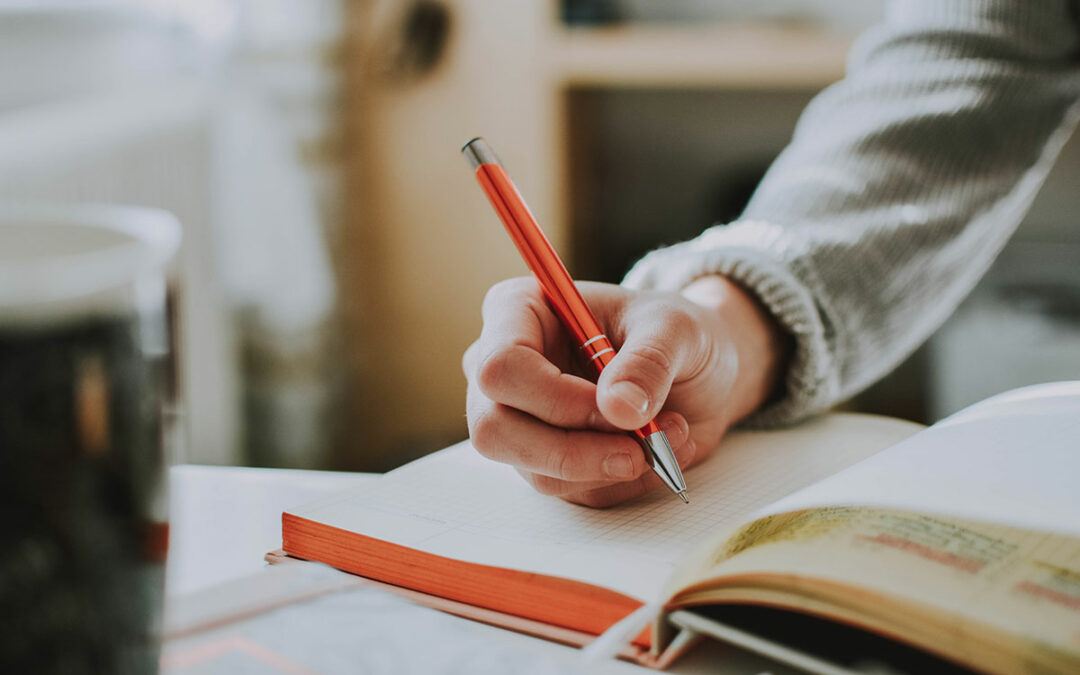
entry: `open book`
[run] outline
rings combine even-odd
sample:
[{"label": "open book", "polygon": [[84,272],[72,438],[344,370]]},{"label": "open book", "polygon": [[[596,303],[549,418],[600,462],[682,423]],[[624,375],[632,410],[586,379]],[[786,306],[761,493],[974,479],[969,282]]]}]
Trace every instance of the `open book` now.
[{"label": "open book", "polygon": [[[829,415],[788,430],[733,433],[706,462],[686,473],[692,502],[686,506],[662,490],[627,505],[597,511],[536,494],[509,468],[483,459],[464,443],[386,474],[374,487],[333,497],[283,513],[283,549],[289,556],[318,561],[420,594],[449,611],[576,644],[585,643],[646,602],[660,602],[665,610],[652,627],[633,638],[625,655],[663,667],[692,632],[749,637],[749,646],[821,634],[824,642],[855,644],[854,632],[871,640],[871,657],[885,639],[988,673],[1080,671],[1080,381],[1025,388],[984,401],[925,430],[907,422],[863,415]],[[838,663],[834,657],[811,654],[801,664],[821,664]]]}]

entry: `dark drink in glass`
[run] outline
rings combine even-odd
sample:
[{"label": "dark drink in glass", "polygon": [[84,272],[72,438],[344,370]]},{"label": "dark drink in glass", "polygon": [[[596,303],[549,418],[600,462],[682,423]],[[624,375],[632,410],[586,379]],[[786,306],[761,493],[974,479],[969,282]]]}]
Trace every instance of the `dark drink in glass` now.
[{"label": "dark drink in glass", "polygon": [[0,610],[7,626],[0,633],[0,671],[35,673],[151,673],[157,670],[167,531],[162,409],[166,399],[168,340],[165,309],[165,268],[178,243],[179,227],[169,215],[159,211],[116,207],[56,206],[0,206]]}]

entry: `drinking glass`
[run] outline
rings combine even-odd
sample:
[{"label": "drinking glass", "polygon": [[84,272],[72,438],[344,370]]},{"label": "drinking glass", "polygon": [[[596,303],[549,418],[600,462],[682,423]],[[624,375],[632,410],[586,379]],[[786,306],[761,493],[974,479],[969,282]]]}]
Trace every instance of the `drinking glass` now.
[{"label": "drinking glass", "polygon": [[180,242],[180,226],[169,213],[152,209],[112,206],[0,204],[0,617],[0,672],[51,673],[148,673],[157,671],[167,534],[163,411],[169,386],[169,336],[166,307],[166,269]]}]

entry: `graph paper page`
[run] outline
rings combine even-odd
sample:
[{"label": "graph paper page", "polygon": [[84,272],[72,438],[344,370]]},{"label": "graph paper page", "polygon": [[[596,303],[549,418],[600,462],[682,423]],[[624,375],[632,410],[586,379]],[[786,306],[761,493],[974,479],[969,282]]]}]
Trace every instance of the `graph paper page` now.
[{"label": "graph paper page", "polygon": [[831,415],[790,430],[736,433],[727,438],[709,459],[686,473],[691,502],[688,506],[662,489],[629,504],[601,510],[578,506],[535,493],[512,468],[484,459],[465,442],[386,474],[376,485],[342,494],[290,511],[293,515],[434,554],[470,562],[569,578],[608,588],[645,601],[655,598],[678,560],[711,532],[738,524],[740,519],[797,490],[845,468],[913,434],[920,427],[910,423],[863,415]]}]

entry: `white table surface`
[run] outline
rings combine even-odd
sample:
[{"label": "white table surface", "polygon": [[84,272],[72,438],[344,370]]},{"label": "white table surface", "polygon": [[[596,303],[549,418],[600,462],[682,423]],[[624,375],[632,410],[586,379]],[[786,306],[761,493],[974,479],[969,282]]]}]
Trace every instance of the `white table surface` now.
[{"label": "white table surface", "polygon": [[281,515],[284,510],[312,501],[324,495],[354,487],[377,478],[376,474],[186,465],[178,465],[170,469],[170,543],[166,572],[166,595],[188,593],[205,589],[218,583],[256,573],[265,568],[264,554],[281,547]]},{"label": "white table surface", "polygon": [[[167,608],[170,598],[188,595],[225,583],[268,572],[262,555],[280,547],[280,524],[282,511],[330,493],[359,486],[378,477],[373,474],[181,465],[170,470],[170,543],[166,574]],[[463,630],[525,654],[566,666],[567,672],[641,674],[652,671],[621,661],[582,665],[574,649],[455,617],[439,615],[443,625],[452,620],[455,631]],[[760,658],[715,642],[707,642],[676,663],[669,673],[693,673],[787,673],[792,671]],[[424,637],[437,640],[438,634]]]}]

